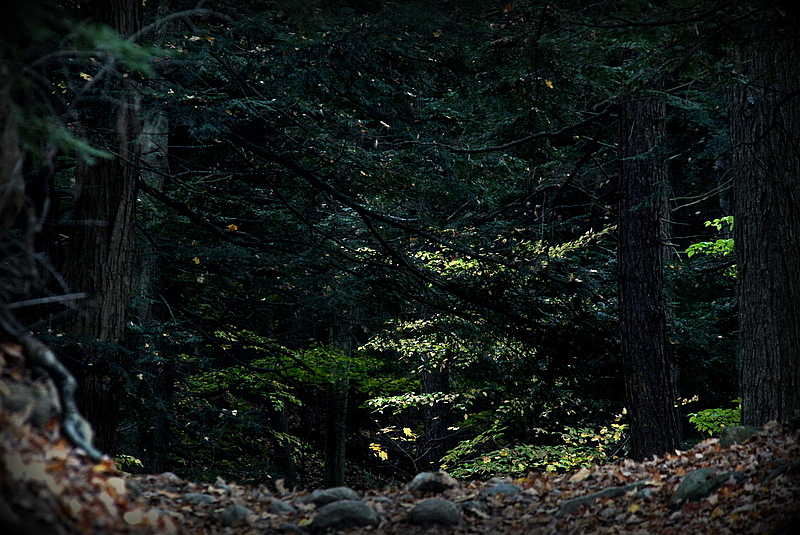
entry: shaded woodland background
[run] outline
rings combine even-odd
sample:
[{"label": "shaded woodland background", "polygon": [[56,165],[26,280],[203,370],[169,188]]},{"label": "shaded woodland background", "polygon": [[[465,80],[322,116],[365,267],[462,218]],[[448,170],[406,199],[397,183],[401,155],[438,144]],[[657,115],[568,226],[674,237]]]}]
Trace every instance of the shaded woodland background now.
[{"label": "shaded woodland background", "polygon": [[798,214],[798,12],[787,3],[707,1],[522,3],[455,1],[200,2],[115,0],[110,2],[32,2],[4,9],[0,99],[2,139],[2,303],[61,357],[81,384],[79,405],[95,430],[95,444],[129,471],[174,472],[184,477],[259,483],[282,477],[290,485],[341,484],[376,486],[442,466],[458,478],[564,470],[625,456],[641,459],[698,441],[703,435],[688,418],[704,409],[741,407],[745,424],[791,419],[800,408],[797,316]]}]

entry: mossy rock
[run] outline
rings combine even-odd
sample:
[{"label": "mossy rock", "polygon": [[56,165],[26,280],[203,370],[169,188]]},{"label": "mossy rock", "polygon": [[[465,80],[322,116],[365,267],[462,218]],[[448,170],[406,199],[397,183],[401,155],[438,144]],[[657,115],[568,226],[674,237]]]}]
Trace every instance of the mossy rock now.
[{"label": "mossy rock", "polygon": [[721,429],[720,438],[720,444],[724,447],[731,447],[733,444],[742,443],[761,432],[764,428],[755,426],[725,426]]}]

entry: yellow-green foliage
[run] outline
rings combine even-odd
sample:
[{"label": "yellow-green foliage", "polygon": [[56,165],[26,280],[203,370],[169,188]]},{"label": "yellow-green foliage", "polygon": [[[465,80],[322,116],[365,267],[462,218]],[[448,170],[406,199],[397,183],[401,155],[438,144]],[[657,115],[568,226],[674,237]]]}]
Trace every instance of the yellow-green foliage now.
[{"label": "yellow-green foliage", "polygon": [[741,421],[741,397],[731,401],[737,406],[730,408],[725,408],[707,409],[694,413],[689,414],[689,420],[695,427],[698,431],[712,435],[718,434],[723,426],[734,425],[740,425]]},{"label": "yellow-green foliage", "polygon": [[142,467],[143,465],[142,461],[136,457],[124,454],[119,454],[115,456],[115,461],[116,465],[120,470],[124,470],[131,467]]},{"label": "yellow-green foliage", "polygon": [[[697,254],[701,254],[718,257],[722,257],[732,255],[734,248],[734,240],[731,238],[720,238],[715,240],[696,243],[690,246],[686,250],[687,256],[691,257]],[[722,231],[723,227],[727,224],[729,230],[732,231],[734,222],[733,216],[725,216],[725,217],[705,222],[705,226],[714,226],[718,231]],[[727,275],[736,277],[736,271],[735,266],[727,268],[724,272]]]},{"label": "yellow-green foliage", "polygon": [[524,444],[498,449],[468,460],[456,461],[458,457],[477,445],[490,439],[493,433],[484,433],[470,441],[466,441],[452,450],[444,457],[442,467],[455,477],[467,479],[501,475],[522,476],[531,471],[567,471],[582,467],[603,463],[616,456],[612,446],[617,445],[623,438],[627,425],[619,423],[621,415],[613,423],[598,430],[587,428],[578,429],[566,426],[561,436],[562,444],[548,445]]}]

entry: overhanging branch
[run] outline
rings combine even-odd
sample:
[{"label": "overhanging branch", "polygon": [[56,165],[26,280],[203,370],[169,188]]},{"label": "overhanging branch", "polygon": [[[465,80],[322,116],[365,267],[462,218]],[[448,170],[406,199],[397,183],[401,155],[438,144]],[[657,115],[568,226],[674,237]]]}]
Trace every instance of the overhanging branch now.
[{"label": "overhanging branch", "polygon": [[237,137],[237,141],[243,146],[262,157],[287,169],[304,179],[315,188],[326,193],[332,198],[350,208],[361,217],[388,225],[408,233],[423,238],[476,260],[501,265],[508,267],[507,263],[502,260],[481,255],[470,250],[438,237],[424,230],[410,226],[399,219],[367,208],[355,200],[341,192],[317,175],[291,160],[257,145],[241,137]]}]

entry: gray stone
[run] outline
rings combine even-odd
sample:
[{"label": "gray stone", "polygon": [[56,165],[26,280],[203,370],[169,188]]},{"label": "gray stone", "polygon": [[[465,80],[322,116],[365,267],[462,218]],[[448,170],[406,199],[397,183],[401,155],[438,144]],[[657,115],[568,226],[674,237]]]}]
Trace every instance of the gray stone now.
[{"label": "gray stone", "polygon": [[332,487],[334,488],[323,489],[314,491],[309,495],[300,500],[304,503],[312,503],[318,506],[322,506],[336,501],[345,500],[358,500],[359,498],[358,494],[348,487]]},{"label": "gray stone", "polygon": [[774,479],[787,473],[794,472],[800,467],[800,460],[792,462],[786,460],[782,460],[777,462],[774,468],[762,479],[762,483],[765,484]]},{"label": "gray stone", "polygon": [[696,496],[697,488],[705,483],[716,474],[717,469],[713,467],[706,467],[692,471],[685,476],[673,494],[671,501],[672,504],[678,504],[692,499]]},{"label": "gray stone", "polygon": [[627,485],[607,488],[589,495],[573,498],[563,502],[559,510],[555,513],[555,517],[561,517],[566,515],[575,513],[582,506],[587,506],[600,497],[615,498],[624,495],[633,490],[638,490],[644,487],[648,484],[649,480],[635,482]]},{"label": "gray stone", "polygon": [[226,483],[221,477],[217,476],[215,483],[216,488],[222,490],[227,493],[230,493],[231,489],[231,486]]},{"label": "gray stone", "polygon": [[356,500],[342,500],[329,503],[321,507],[312,521],[308,526],[311,531],[318,532],[330,529],[338,530],[358,527],[373,526],[377,526],[379,522],[377,513],[369,506],[363,502]]},{"label": "gray stone", "polygon": [[436,498],[429,498],[419,502],[409,511],[408,518],[409,522],[416,525],[425,525],[438,524],[448,526],[460,524],[462,520],[462,514],[458,507],[452,502],[444,499]]},{"label": "gray stone", "polygon": [[159,475],[163,479],[168,483],[174,485],[179,484],[182,482],[181,478],[172,472],[164,472]]},{"label": "gray stone", "polygon": [[457,482],[448,473],[441,471],[436,472],[423,472],[416,475],[408,485],[408,491],[416,494],[429,493],[440,493],[451,488],[456,486]]},{"label": "gray stone", "polygon": [[283,533],[301,534],[304,533],[302,529],[297,524],[293,523],[287,523],[280,528]]},{"label": "gray stone", "polygon": [[671,501],[672,505],[679,505],[689,501],[698,501],[710,495],[718,488],[727,482],[732,478],[737,482],[744,479],[745,475],[740,472],[731,472],[717,473],[717,469],[713,467],[708,467],[695,470],[686,475],[673,494]]},{"label": "gray stone", "polygon": [[506,483],[499,483],[488,488],[481,493],[481,497],[488,498],[500,494],[502,497],[519,495],[523,489],[518,485]]},{"label": "gray stone", "polygon": [[278,515],[288,513],[295,512],[296,508],[289,503],[281,500],[273,500],[269,505],[267,509],[269,513]]},{"label": "gray stone", "polygon": [[721,429],[720,438],[720,445],[724,447],[729,447],[734,444],[742,443],[764,430],[760,427],[750,426],[725,426]]},{"label": "gray stone", "polygon": [[249,514],[253,514],[253,511],[241,505],[230,505],[221,512],[219,516],[221,523],[225,526],[230,527],[234,525],[238,522],[245,519]]},{"label": "gray stone", "polygon": [[200,504],[207,504],[212,503],[217,501],[216,498],[208,494],[194,493],[186,493],[181,497],[182,501],[187,503]]},{"label": "gray stone", "polygon": [[461,503],[461,507],[464,512],[477,516],[481,518],[487,518],[488,516],[487,509],[485,504],[475,500],[469,500]]}]

